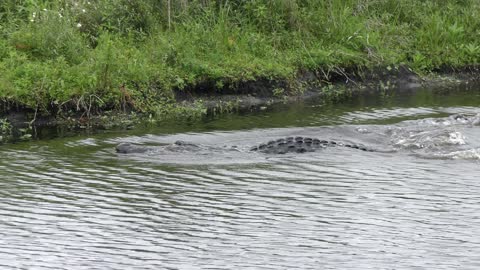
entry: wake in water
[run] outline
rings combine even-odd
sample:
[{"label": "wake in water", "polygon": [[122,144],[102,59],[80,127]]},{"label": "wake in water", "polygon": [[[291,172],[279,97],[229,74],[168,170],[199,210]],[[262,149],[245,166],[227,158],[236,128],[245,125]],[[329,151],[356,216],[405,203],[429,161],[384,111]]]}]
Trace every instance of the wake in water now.
[{"label": "wake in water", "polygon": [[409,151],[413,154],[425,158],[465,159],[480,159],[479,151],[480,143],[477,138],[480,136],[480,115],[469,116],[462,114],[457,114],[447,118],[433,119],[425,119],[410,121],[406,121],[394,126],[387,128],[386,135],[390,137],[390,141],[393,147],[399,151]]},{"label": "wake in water", "polygon": [[[406,154],[429,159],[480,159],[480,119],[480,115],[471,115],[458,114],[443,118],[430,118],[404,121],[393,125],[346,125],[319,127],[274,129],[198,134],[182,134],[162,137],[154,136],[138,140],[135,144],[128,142],[121,142],[116,147],[116,152],[140,159],[157,160],[163,163],[241,163],[258,162],[275,157],[286,156],[290,158],[300,155],[320,155],[324,152],[339,151],[326,148],[351,148],[351,151],[359,150],[373,152],[384,152],[393,154]],[[157,144],[152,147],[151,143]]]}]

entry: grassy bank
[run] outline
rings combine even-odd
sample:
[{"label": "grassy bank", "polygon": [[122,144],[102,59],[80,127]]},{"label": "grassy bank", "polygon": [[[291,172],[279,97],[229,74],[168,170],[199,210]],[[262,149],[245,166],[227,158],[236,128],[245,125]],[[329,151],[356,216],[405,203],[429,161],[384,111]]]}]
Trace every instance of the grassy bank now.
[{"label": "grassy bank", "polygon": [[41,114],[62,115],[77,113],[89,115],[111,110],[146,112],[157,117],[190,113],[174,102],[172,89],[183,90],[206,84],[219,90],[234,89],[240,83],[257,79],[294,81],[300,70],[315,70],[322,80],[328,81],[330,72],[347,67],[369,68],[375,66],[391,66],[408,65],[418,72],[430,72],[443,67],[459,67],[478,64],[480,60],[480,2],[476,0],[345,0],[341,1],[293,0],[254,0],[250,1],[228,0],[89,0],[32,0],[28,1],[4,0],[0,3],[0,109],[5,112],[14,108],[26,108]]}]

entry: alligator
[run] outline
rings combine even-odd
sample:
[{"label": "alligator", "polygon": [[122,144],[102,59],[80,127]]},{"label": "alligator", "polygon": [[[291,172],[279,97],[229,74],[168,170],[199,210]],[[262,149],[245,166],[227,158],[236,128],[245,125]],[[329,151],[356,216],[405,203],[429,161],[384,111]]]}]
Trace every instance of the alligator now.
[{"label": "alligator", "polygon": [[[343,143],[330,140],[324,140],[315,138],[296,136],[298,137],[290,137],[282,138],[257,145],[249,149],[250,152],[258,152],[268,154],[276,154],[297,153],[314,152],[329,147],[346,147],[360,150],[373,152],[375,150],[360,144]],[[121,143],[116,146],[116,152],[124,154],[135,153],[143,153],[153,150],[152,147],[139,145],[128,143]],[[174,144],[163,146],[167,149],[175,151],[175,150],[188,151],[195,151],[199,149],[205,149],[205,147],[183,141],[176,141]]]},{"label": "alligator", "polygon": [[[267,154],[276,154],[297,153],[314,152],[329,147],[345,147],[363,151],[376,152],[395,152],[395,149],[373,149],[360,144],[334,141],[308,137],[303,137],[299,136],[295,137],[291,137],[281,138],[257,145],[250,148],[246,147],[242,147],[238,148],[234,146],[229,147],[225,146],[207,145],[190,143],[183,141],[177,141],[172,144],[166,144],[156,147],[140,145],[129,143],[121,143],[116,146],[116,151],[123,154],[136,153],[143,153],[158,150],[162,151],[164,150],[174,152],[204,152],[208,153],[211,151],[227,151],[231,150],[236,151],[242,151],[257,152]],[[475,126],[480,125],[480,114],[470,115],[460,113],[449,116],[447,119],[441,118],[437,121],[445,122],[446,119],[449,124]],[[412,146],[418,143],[413,141]]]}]

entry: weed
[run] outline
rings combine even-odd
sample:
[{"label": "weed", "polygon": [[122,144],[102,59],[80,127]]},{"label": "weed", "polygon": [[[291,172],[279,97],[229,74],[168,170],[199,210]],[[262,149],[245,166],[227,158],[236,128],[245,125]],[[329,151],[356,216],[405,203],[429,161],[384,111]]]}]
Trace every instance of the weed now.
[{"label": "weed", "polygon": [[[443,66],[460,66],[476,64],[480,61],[480,17],[478,13],[480,3],[476,0],[422,0],[347,0],[343,1],[289,0],[254,0],[250,1],[202,0],[161,1],[155,0],[109,0],[99,1],[77,0],[31,0],[27,1],[5,0],[0,3],[0,97],[6,103],[37,110],[43,114],[64,114],[81,112],[87,115],[112,110],[143,112],[158,117],[172,117],[173,113],[193,118],[205,114],[201,105],[188,108],[175,103],[172,90],[191,88],[208,83],[220,90],[259,78],[288,81],[293,90],[303,88],[294,84],[295,76],[299,70],[318,70],[328,81],[330,72],[353,66],[360,67],[410,65],[417,72],[428,72]],[[275,89],[275,94],[282,95],[281,89]]]}]

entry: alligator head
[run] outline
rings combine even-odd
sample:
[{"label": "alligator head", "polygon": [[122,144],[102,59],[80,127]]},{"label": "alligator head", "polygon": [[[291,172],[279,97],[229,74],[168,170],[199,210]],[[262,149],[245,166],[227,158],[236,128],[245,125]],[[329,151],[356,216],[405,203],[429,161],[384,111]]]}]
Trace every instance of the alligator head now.
[{"label": "alligator head", "polygon": [[144,153],[148,151],[149,150],[146,146],[131,144],[133,143],[127,143],[123,142],[125,143],[121,143],[116,146],[115,149],[117,153],[127,154],[132,153]]}]

